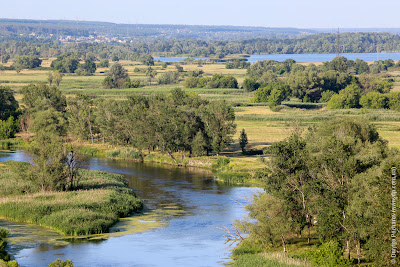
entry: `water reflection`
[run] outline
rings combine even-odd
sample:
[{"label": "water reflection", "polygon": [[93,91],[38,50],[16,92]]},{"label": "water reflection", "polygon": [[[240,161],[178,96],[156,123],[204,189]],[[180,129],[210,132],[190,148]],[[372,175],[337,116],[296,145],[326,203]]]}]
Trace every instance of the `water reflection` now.
[{"label": "water reflection", "polygon": [[[47,241],[38,241],[39,246],[20,249],[24,243],[10,242],[13,254],[22,266],[44,266],[57,258],[68,259],[72,260],[76,266],[218,266],[229,260],[229,247],[225,244],[224,233],[216,227],[230,227],[234,219],[244,216],[245,212],[243,206],[233,200],[246,204],[244,197],[249,198],[253,193],[262,190],[257,188],[235,187],[218,184],[210,171],[202,169],[183,168],[154,164],[148,164],[93,158],[84,162],[84,167],[96,170],[104,170],[125,175],[131,187],[135,189],[137,195],[146,202],[143,216],[136,216],[124,219],[113,228],[110,234],[91,237],[73,241],[55,238],[57,241],[68,242],[68,246],[64,244],[49,245]],[[0,160],[20,159],[28,161],[30,157],[21,152],[6,154],[1,154]],[[36,235],[28,234],[27,239],[36,239]],[[97,243],[92,242],[97,239]]]}]

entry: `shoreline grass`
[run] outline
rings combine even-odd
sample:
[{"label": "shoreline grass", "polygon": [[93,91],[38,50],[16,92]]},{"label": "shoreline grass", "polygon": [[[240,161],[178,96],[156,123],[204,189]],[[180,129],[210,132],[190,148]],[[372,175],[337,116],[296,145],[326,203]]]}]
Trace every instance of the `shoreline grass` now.
[{"label": "shoreline grass", "polygon": [[[21,181],[13,171],[12,168],[0,168],[0,182],[1,186],[0,191],[2,197],[0,197],[0,218],[13,221],[32,223],[47,227],[60,232],[66,235],[77,236],[81,235],[98,234],[108,232],[111,226],[120,220],[119,218],[126,217],[142,209],[143,204],[135,195],[133,191],[129,188],[125,178],[121,175],[97,171],[81,170],[81,178],[80,183],[77,189],[73,191],[57,192],[43,192],[35,191],[33,185],[26,181]],[[5,162],[6,165],[20,164],[21,163]],[[27,194],[27,190],[34,191]]]}]

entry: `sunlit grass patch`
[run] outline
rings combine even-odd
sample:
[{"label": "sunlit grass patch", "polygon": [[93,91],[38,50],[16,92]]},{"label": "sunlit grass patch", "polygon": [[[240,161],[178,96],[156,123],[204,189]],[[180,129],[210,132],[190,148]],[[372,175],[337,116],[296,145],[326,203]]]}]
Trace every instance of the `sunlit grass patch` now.
[{"label": "sunlit grass patch", "polygon": [[[81,181],[76,191],[56,192],[41,192],[26,181],[21,181],[12,171],[8,170],[0,170],[0,184],[3,182],[1,198],[0,199],[0,217],[14,221],[35,223],[44,226],[60,231],[68,235],[77,235],[100,234],[108,231],[112,225],[116,223],[120,217],[126,217],[142,208],[142,202],[136,198],[134,193],[128,186],[123,176],[104,172],[82,170]],[[28,188],[31,190],[36,190],[36,193],[27,192],[24,188]],[[15,193],[7,195],[4,195],[5,190]],[[9,182],[8,186],[5,182]]]}]

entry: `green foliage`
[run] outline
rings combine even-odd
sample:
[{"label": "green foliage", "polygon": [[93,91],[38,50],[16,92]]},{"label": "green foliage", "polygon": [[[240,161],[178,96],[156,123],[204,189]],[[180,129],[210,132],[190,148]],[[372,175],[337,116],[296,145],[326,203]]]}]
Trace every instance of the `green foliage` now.
[{"label": "green foliage", "polygon": [[60,72],[61,73],[74,73],[76,69],[77,69],[79,65],[79,61],[77,57],[71,53],[67,53],[60,56],[55,60],[51,62],[51,68]]},{"label": "green foliage", "polygon": [[123,148],[115,150],[106,153],[106,157],[107,156],[111,158],[116,158],[127,159],[143,161],[143,154],[135,150],[128,148]]},{"label": "green foliage", "polygon": [[7,238],[9,233],[10,232],[6,229],[2,228],[0,228],[0,238]]},{"label": "green foliage", "polygon": [[281,104],[282,101],[286,99],[289,94],[290,89],[287,85],[281,82],[276,82],[268,84],[267,85],[267,86],[257,89],[252,100],[252,101],[256,103],[263,102],[268,102],[270,107],[274,107]]},{"label": "green foliage", "polygon": [[321,93],[321,98],[319,100],[320,104],[321,103],[329,102],[329,101],[334,94],[335,96],[335,92],[331,91],[325,91]]},{"label": "green foliage", "polygon": [[315,228],[320,240],[327,243],[321,246],[319,251],[310,252],[310,258],[317,266],[347,266],[349,263],[343,259],[343,252],[340,244],[351,243],[350,252],[357,252],[359,260],[363,249],[373,264],[388,264],[390,260],[390,213],[384,212],[390,210],[390,173],[392,167],[400,168],[400,160],[397,150],[390,150],[386,141],[382,140],[374,126],[366,122],[346,119],[336,119],[315,127],[311,127],[305,135],[297,130],[293,134],[283,141],[275,143],[265,151],[270,156],[269,171],[263,172],[266,192],[257,196],[252,204],[248,206],[250,218],[257,221],[239,221],[237,226],[248,235],[248,242],[267,244],[278,242],[279,238],[287,235],[302,234],[304,227]]},{"label": "green foliage", "polygon": [[374,92],[385,93],[389,93],[393,86],[393,82],[386,79],[379,78],[375,76],[371,75],[360,75],[358,82],[363,90],[363,93]]},{"label": "green foliage", "polygon": [[62,94],[60,90],[55,87],[51,87],[43,83],[38,84],[32,84],[25,86],[20,90],[23,95],[22,101],[28,108],[31,113],[39,110],[43,110],[47,109],[51,107],[60,112],[64,112],[66,107],[66,97]]},{"label": "green foliage", "polygon": [[343,258],[343,251],[341,248],[339,243],[334,241],[330,241],[322,244],[318,249],[314,250],[309,250],[306,256],[311,262],[317,266],[326,267],[342,267],[351,266],[351,263]]},{"label": "green foliage", "polygon": [[108,59],[104,59],[102,60],[98,63],[98,67],[107,68],[109,67],[109,61]]},{"label": "green foliage", "polygon": [[147,66],[154,66],[154,58],[150,55],[145,55],[142,60],[142,63]]},{"label": "green foliage", "polygon": [[227,62],[225,65],[226,69],[247,69],[250,65],[250,63],[243,60],[236,59],[230,62]]},{"label": "green foliage", "polygon": [[368,63],[360,59],[356,59],[354,67],[354,69],[357,75],[358,74],[369,73],[370,71]]},{"label": "green foliage", "polygon": [[192,153],[196,156],[201,156],[205,154],[205,151],[207,151],[208,143],[207,145],[207,140],[202,131],[200,129],[196,134],[193,140],[192,151]]},{"label": "green foliage", "polygon": [[261,255],[253,254],[249,254],[251,255],[247,255],[241,256],[235,260],[234,264],[231,266],[238,267],[246,267],[250,266],[255,267],[290,267],[299,266],[296,264],[289,264],[281,263],[275,260],[266,258]]},{"label": "green foliage", "polygon": [[9,88],[11,87],[4,86],[0,86],[0,120],[5,120],[9,118],[11,116],[15,116],[15,114],[19,106],[14,96],[14,92]]},{"label": "green foliage", "polygon": [[378,92],[370,92],[365,95],[361,96],[360,103],[360,105],[364,108],[381,109],[388,108],[388,105],[389,99],[386,94],[382,94]]},{"label": "green foliage", "polygon": [[360,87],[356,84],[351,84],[344,89],[339,92],[339,94],[332,95],[328,103],[328,109],[340,109],[357,108],[360,106],[359,101],[360,101],[361,91]]},{"label": "green foliage", "polygon": [[48,267],[73,267],[73,262],[69,260],[66,260],[64,261],[58,258],[57,259],[49,264]]},{"label": "green foliage", "polygon": [[[41,193],[39,188],[29,194],[22,193],[27,189],[26,184],[22,182],[16,185],[20,189],[14,188],[15,195],[3,196],[0,206],[0,216],[11,220],[35,223],[56,229],[68,235],[77,235],[98,234],[107,232],[112,225],[117,222],[120,217],[125,217],[142,208],[142,204],[135,196],[132,190],[128,188],[127,182],[123,176],[103,172],[82,170],[80,183],[76,191],[62,192],[49,192]],[[1,169],[0,172],[0,182],[9,183],[13,181],[13,179],[24,180],[17,171]],[[1,188],[2,193],[7,191],[10,187]]]},{"label": "green foliage", "polygon": [[243,153],[245,152],[245,148],[248,143],[248,140],[247,135],[245,131],[245,129],[242,129],[241,133],[240,131],[239,144]]},{"label": "green foliage", "polygon": [[211,78],[201,77],[189,77],[185,79],[184,86],[187,88],[238,88],[238,83],[235,77],[227,75],[218,74],[214,74]]},{"label": "green foliage", "polygon": [[130,81],[127,70],[119,63],[114,63],[111,67],[106,78],[104,79],[102,83],[105,88],[122,88],[125,82],[129,82]]},{"label": "green foliage", "polygon": [[161,73],[158,78],[158,84],[173,84],[178,83],[179,79],[179,72],[168,71],[166,72]]},{"label": "green foliage", "polygon": [[340,72],[346,73],[348,69],[347,58],[343,56],[339,56],[337,57],[336,57],[332,60],[328,62],[324,62],[324,67],[328,70],[332,70]]},{"label": "green foliage", "polygon": [[[141,151],[145,149],[150,153],[157,147],[172,158],[174,152],[190,153],[195,151],[196,156],[205,153],[209,154],[213,150],[218,153],[232,141],[232,135],[235,131],[233,108],[224,101],[210,103],[193,94],[189,94],[180,89],[173,89],[170,94],[157,94],[146,97],[136,95],[131,97],[126,101],[107,101],[100,99],[95,104],[95,122],[92,126],[99,130],[99,137],[112,144],[128,145]],[[195,143],[193,139],[198,135]]]},{"label": "green foliage", "polygon": [[245,90],[249,92],[256,90],[260,87],[260,85],[257,81],[257,79],[253,78],[246,78],[243,82],[243,84],[242,85]]},{"label": "green foliage", "polygon": [[0,120],[0,139],[5,139],[14,138],[15,136],[16,131],[17,133],[18,127],[17,122],[15,121],[13,117],[10,116],[6,121],[4,121]]},{"label": "green foliage", "polygon": [[230,159],[226,157],[218,157],[217,161],[213,167],[213,168],[218,169],[219,169],[226,166],[230,163]]},{"label": "green foliage", "polygon": [[75,72],[79,75],[91,75],[96,72],[97,67],[93,60],[89,58],[90,59],[85,59],[85,61],[83,64],[79,64],[79,66],[77,70]]},{"label": "green foliage", "polygon": [[37,56],[30,55],[28,56],[19,56],[15,58],[12,66],[17,69],[17,68],[22,69],[31,69],[36,68],[41,66],[42,60]]}]

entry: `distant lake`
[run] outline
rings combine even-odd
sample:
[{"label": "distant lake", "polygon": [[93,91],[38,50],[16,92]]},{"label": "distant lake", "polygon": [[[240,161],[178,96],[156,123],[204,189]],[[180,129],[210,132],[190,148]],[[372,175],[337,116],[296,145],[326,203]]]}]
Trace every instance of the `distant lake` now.
[{"label": "distant lake", "polygon": [[[177,62],[185,60],[188,57],[155,57],[154,59],[155,61],[168,62]],[[208,57],[196,57],[192,58],[197,60],[199,59],[203,59],[205,60],[210,58]]]},{"label": "distant lake", "polygon": [[[268,60],[283,61],[287,59],[293,59],[297,62],[322,62],[331,61],[337,54],[270,54],[268,55],[252,55],[248,58],[248,62],[252,63],[263,60]],[[344,53],[340,56],[345,56],[347,59],[352,60],[361,59],[365,61],[376,61],[378,57],[378,53]],[[400,53],[379,53],[379,60],[384,60],[389,59],[396,60],[394,61],[400,60]]]}]

